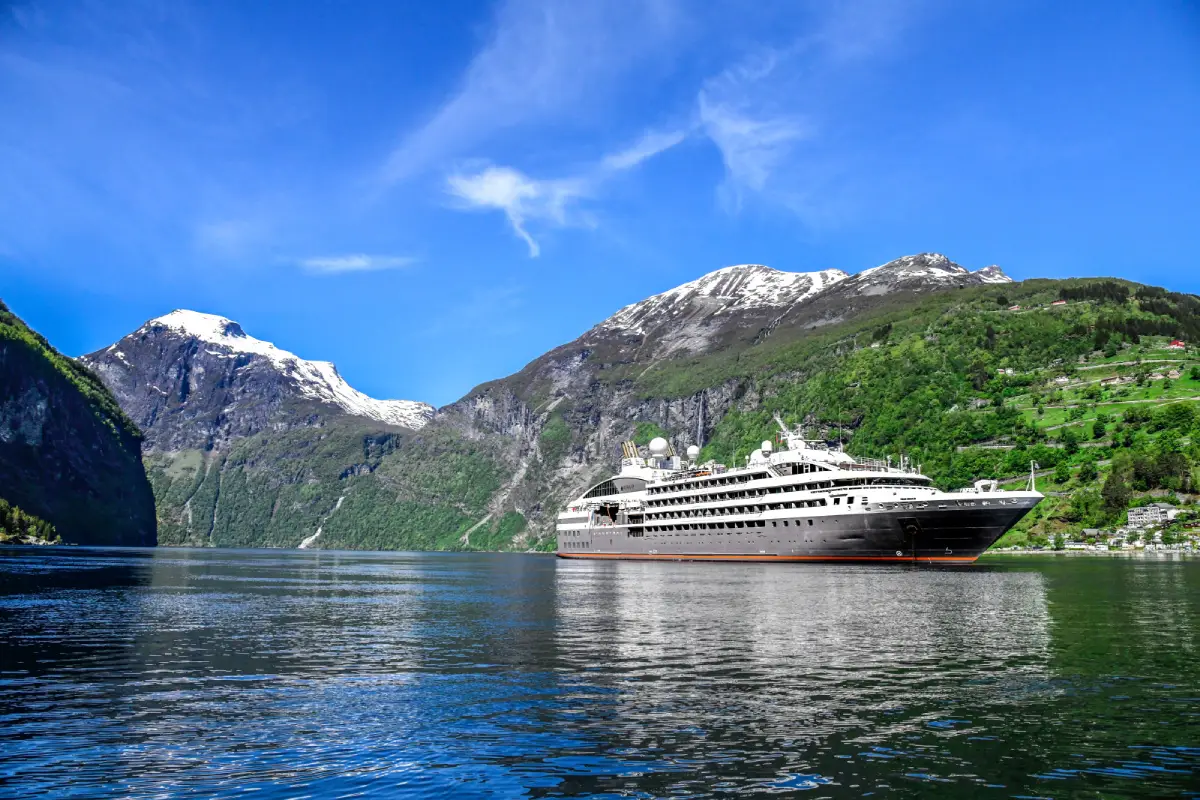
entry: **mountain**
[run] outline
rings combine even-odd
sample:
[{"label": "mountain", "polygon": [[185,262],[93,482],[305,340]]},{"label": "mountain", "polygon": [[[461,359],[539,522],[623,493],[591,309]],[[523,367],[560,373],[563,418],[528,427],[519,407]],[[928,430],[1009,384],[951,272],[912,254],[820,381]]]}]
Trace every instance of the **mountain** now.
[{"label": "mountain", "polygon": [[792,273],[752,264],[727,267],[640,302],[625,307],[581,337],[584,342],[603,342],[636,347],[638,359],[662,359],[682,354],[712,352],[740,341],[755,342],[780,327],[828,325],[873,303],[870,298],[901,292],[917,292],[1012,281],[995,265],[973,273],[939,254],[929,253],[905,257],[854,275],[835,269],[806,273]]},{"label": "mountain", "polygon": [[100,380],[86,368],[63,356],[0,302],[0,492],[7,514],[28,521],[28,514],[53,526],[65,542],[75,544],[153,546],[156,542],[155,508],[152,492],[140,460],[141,434]]},{"label": "mountain", "polygon": [[[214,382],[191,381],[186,400],[132,410],[156,443],[146,458],[159,506],[161,537],[168,543],[398,549],[520,549],[548,547],[561,503],[612,472],[624,440],[666,435],[679,450],[702,443],[704,455],[735,464],[773,432],[773,415],[808,424],[813,434],[842,439],[851,453],[880,457],[905,451],[946,487],[984,476],[1023,475],[1030,461],[1087,475],[1086,457],[1108,451],[1082,447],[1068,453],[1058,434],[1092,422],[1115,389],[1074,402],[1089,406],[1067,420],[1056,381],[1064,371],[1128,369],[1109,365],[1158,356],[1172,336],[1200,338],[1200,302],[1189,296],[1112,280],[1027,281],[1013,284],[997,266],[971,272],[938,254],[920,254],[851,275],[838,270],[792,274],[756,264],[725,268],[620,310],[572,341],[536,358],[516,374],[483,384],[416,427],[397,426],[313,399],[277,376],[278,414],[235,424],[243,408],[224,394],[240,380],[235,369]],[[137,385],[150,383],[177,399],[179,359],[134,350],[126,337],[107,358],[119,351],[142,372]],[[1149,453],[1165,434],[1190,422],[1146,422],[1131,446]],[[1139,486],[1186,485],[1183,468],[1173,461]],[[1141,396],[1111,401],[1113,412],[1136,420]],[[1043,430],[1036,408],[1063,418],[1060,429]],[[1063,521],[1040,512],[1027,524],[1052,527]],[[1123,443],[1134,421],[1105,429]],[[1196,388],[1186,376],[1172,386],[1172,396]],[[1109,468],[1102,457],[1094,480],[1107,480]],[[188,418],[188,404],[209,411]]]},{"label": "mountain", "polygon": [[238,323],[219,316],[178,309],[150,321],[112,346],[82,357],[80,361],[96,372],[117,396],[122,407],[146,433],[148,450],[174,451],[184,448],[220,449],[237,439],[268,429],[279,430],[315,424],[322,416],[346,414],[391,426],[419,429],[433,416],[433,406],[408,400],[375,400],[350,387],[330,362],[306,360],[246,334]]},{"label": "mountain", "polygon": [[[159,537],[163,544],[296,546],[317,533],[343,497],[340,488],[346,478],[371,476],[384,456],[429,422],[435,410],[428,404],[404,400],[376,400],[350,387],[330,362],[308,360],[247,334],[238,323],[223,317],[183,309],[151,320],[113,345],[79,359],[100,377],[146,436],[145,462],[154,490],[160,518]],[[350,507],[339,518],[354,517]],[[405,518],[415,526],[420,515]]]}]

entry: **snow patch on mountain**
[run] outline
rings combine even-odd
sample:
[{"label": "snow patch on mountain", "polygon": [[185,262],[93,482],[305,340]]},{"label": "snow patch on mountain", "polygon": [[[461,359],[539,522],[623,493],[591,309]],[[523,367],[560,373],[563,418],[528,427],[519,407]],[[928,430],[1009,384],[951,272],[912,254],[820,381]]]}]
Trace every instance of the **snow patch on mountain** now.
[{"label": "snow patch on mountain", "polygon": [[670,290],[625,307],[596,327],[602,331],[617,331],[643,335],[660,321],[699,311],[706,316],[722,315],[750,309],[784,308],[812,297],[848,277],[847,273],[834,269],[808,273],[785,272],[758,264],[744,264],[722,268]]},{"label": "snow patch on mountain", "polygon": [[865,270],[855,275],[846,282],[846,287],[865,295],[881,295],[900,289],[913,289],[932,288],[956,284],[962,285],[975,284],[1007,283],[1012,281],[997,265],[986,267],[973,273],[940,253],[922,253],[900,258],[882,265]]},{"label": "snow patch on mountain", "polygon": [[1014,281],[1006,275],[998,265],[991,265],[971,273],[978,278],[981,283],[992,284],[1010,283]]},{"label": "snow patch on mountain", "polygon": [[348,413],[386,423],[417,429],[423,427],[433,416],[434,408],[427,403],[405,400],[381,400],[370,397],[352,388],[340,375],[331,362],[306,360],[273,344],[247,335],[238,323],[220,316],[181,309],[149,321],[141,330],[163,327],[222,349],[221,354],[232,356],[240,352],[260,356],[271,362],[280,372],[293,379],[300,392],[308,398],[340,407]]}]

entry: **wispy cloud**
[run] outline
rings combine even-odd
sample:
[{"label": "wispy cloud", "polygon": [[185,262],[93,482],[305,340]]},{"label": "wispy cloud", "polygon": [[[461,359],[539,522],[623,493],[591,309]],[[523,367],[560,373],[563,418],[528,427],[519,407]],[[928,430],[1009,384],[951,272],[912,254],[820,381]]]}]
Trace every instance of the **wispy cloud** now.
[{"label": "wispy cloud", "polygon": [[299,263],[302,268],[311,273],[318,274],[338,274],[354,272],[367,272],[402,268],[414,264],[416,259],[406,256],[399,256],[356,254],[347,254],[343,255],[303,258]]},{"label": "wispy cloud", "polygon": [[751,103],[730,98],[719,89],[710,88],[701,92],[698,99],[699,118],[705,132],[720,151],[727,175],[725,188],[735,206],[740,206],[743,190],[762,191],[775,170],[786,161],[797,143],[813,134],[813,126],[795,114],[777,113],[753,108]]},{"label": "wispy cloud", "polygon": [[642,139],[629,148],[605,157],[602,162],[602,168],[609,170],[617,171],[635,167],[644,161],[681,143],[687,137],[687,132],[682,130],[664,132],[652,131],[643,135]]},{"label": "wispy cloud", "polygon": [[602,158],[598,164],[570,178],[546,180],[534,179],[512,167],[489,165],[470,172],[453,173],[447,180],[448,191],[469,209],[502,211],[516,234],[526,243],[531,257],[540,256],[540,246],[528,230],[527,223],[534,220],[547,221],[561,226],[568,223],[568,206],[578,200],[593,194],[600,184],[616,173],[632,169],[683,141],[687,135],[686,131],[647,133],[633,146]]},{"label": "wispy cloud", "polygon": [[749,194],[761,195],[804,216],[811,216],[820,176],[829,174],[829,165],[820,163],[816,148],[838,149],[829,139],[840,110],[829,105],[829,98],[842,97],[842,89],[873,60],[884,56],[912,19],[919,4],[878,0],[849,0],[817,6],[817,13],[789,44],[774,49],[764,48],[706,81],[697,93],[696,106],[700,128],[719,150],[726,174],[719,193],[728,209],[738,211]]},{"label": "wispy cloud", "polygon": [[536,181],[513,168],[490,166],[474,174],[455,174],[448,178],[448,190],[471,208],[502,210],[514,231],[527,245],[531,258],[540,255],[540,246],[526,229],[526,222],[532,219],[544,219],[564,224],[566,204],[582,195],[582,185],[569,181]]},{"label": "wispy cloud", "polygon": [[386,160],[382,178],[389,183],[405,180],[424,170],[440,168],[447,159],[461,158],[499,131],[528,123],[570,121],[579,111],[602,103],[636,65],[668,56],[666,45],[679,25],[674,0],[549,0],[508,0],[501,5],[489,43],[472,59],[458,91],[422,125],[403,136]]}]

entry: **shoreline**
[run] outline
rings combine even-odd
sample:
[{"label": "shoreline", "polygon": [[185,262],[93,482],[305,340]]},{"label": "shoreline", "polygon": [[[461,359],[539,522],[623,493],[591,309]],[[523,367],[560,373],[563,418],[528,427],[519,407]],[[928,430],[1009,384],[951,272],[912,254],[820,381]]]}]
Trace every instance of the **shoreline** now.
[{"label": "shoreline", "polygon": [[988,551],[981,555],[980,559],[988,557],[1012,555],[1027,556],[1099,556],[1150,557],[1173,556],[1195,556],[1200,555],[1200,551],[1194,550],[1147,550],[1143,549],[1117,550],[1033,550],[1023,549],[1021,550],[1006,550]]}]

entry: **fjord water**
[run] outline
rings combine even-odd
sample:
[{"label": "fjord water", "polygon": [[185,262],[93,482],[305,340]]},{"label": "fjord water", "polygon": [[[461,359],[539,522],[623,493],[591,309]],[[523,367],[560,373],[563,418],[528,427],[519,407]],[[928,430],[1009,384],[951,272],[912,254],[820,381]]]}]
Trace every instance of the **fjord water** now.
[{"label": "fjord water", "polygon": [[0,551],[0,797],[268,797],[715,797],[800,793],[812,797],[1196,797],[1200,784],[1200,562],[1183,558],[1030,557],[989,560],[961,570],[858,566],[585,562],[526,555],[29,548]]}]

